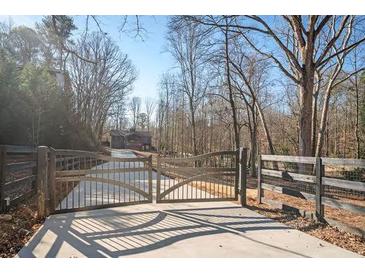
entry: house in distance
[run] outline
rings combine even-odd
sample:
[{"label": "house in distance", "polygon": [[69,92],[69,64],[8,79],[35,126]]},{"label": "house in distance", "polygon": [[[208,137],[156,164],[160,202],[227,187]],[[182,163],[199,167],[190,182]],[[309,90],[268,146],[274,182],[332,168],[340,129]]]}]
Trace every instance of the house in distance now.
[{"label": "house in distance", "polygon": [[110,147],[110,148],[123,149],[147,150],[149,150],[152,148],[151,141],[152,137],[150,133],[146,131],[141,131],[130,129],[132,130],[118,130],[114,129],[109,131],[106,135],[106,140]]}]

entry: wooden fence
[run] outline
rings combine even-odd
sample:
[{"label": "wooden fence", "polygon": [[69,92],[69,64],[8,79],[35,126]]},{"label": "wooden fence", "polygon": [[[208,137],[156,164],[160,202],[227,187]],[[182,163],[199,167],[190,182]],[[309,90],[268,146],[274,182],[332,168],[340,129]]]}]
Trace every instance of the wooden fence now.
[{"label": "wooden fence", "polygon": [[[10,207],[15,206],[36,194],[37,190],[37,153],[38,155],[37,149],[30,146],[6,145],[0,145],[0,213],[7,212]],[[78,159],[74,159],[71,157],[66,160],[61,158],[56,160],[57,169],[71,168],[75,166],[79,165]]]},{"label": "wooden fence", "polygon": [[13,206],[34,194],[36,190],[35,181],[36,183],[36,151],[33,147],[23,146],[1,145],[0,148],[0,212],[6,212],[10,206]]},{"label": "wooden fence", "polygon": [[267,190],[282,194],[293,196],[311,201],[315,203],[315,217],[321,221],[325,220],[324,206],[339,209],[346,210],[356,214],[365,214],[365,207],[359,204],[352,203],[348,202],[349,195],[356,196],[359,201],[365,200],[365,160],[361,159],[346,159],[319,157],[305,157],[274,155],[260,155],[258,161],[258,183],[257,188],[258,192],[257,197],[259,204],[263,201],[272,202],[275,204],[275,201],[270,201],[264,197],[264,190]]}]

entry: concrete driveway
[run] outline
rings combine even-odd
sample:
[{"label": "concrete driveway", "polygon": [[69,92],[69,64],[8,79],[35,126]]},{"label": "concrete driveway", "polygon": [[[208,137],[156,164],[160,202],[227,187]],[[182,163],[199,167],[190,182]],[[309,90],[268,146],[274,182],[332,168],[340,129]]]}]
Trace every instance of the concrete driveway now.
[{"label": "concrete driveway", "polygon": [[44,224],[25,247],[19,252],[18,257],[154,257],[361,257],[356,254],[340,248],[299,231],[289,228],[284,225],[231,202],[204,202],[206,203],[162,204],[147,204],[54,215],[47,218]]}]

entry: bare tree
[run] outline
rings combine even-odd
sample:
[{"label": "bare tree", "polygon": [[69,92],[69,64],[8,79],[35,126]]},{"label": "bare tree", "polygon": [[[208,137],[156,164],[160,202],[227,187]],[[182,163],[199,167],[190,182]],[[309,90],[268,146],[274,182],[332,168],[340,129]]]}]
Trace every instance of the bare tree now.
[{"label": "bare tree", "polygon": [[132,115],[132,121],[133,129],[137,129],[138,123],[138,118],[140,113],[141,107],[141,98],[139,97],[133,97],[130,102],[130,105],[129,105]]},{"label": "bare tree", "polygon": [[[314,91],[315,75],[316,71],[325,69],[329,64],[329,62],[339,55],[350,51],[365,41],[365,35],[363,35],[336,52],[332,52],[333,45],[342,44],[346,37],[346,30],[351,28],[351,16],[316,16],[282,16],[279,20],[275,20],[271,17],[249,16],[233,16],[235,20],[230,26],[231,31],[241,35],[256,52],[273,60],[273,61],[281,71],[299,87],[299,154],[303,156],[310,156],[312,148],[311,144],[312,140],[312,106],[313,102],[312,97]],[[188,19],[209,26],[224,28],[226,25],[225,16],[195,16]],[[265,44],[270,41],[276,46],[274,50],[265,48]],[[323,38],[331,35],[331,39],[325,39]]]},{"label": "bare tree", "polygon": [[181,85],[180,89],[187,97],[190,114],[190,120],[192,128],[192,137],[191,135],[194,156],[198,153],[197,146],[196,119],[196,112],[199,105],[202,101],[207,90],[209,81],[208,80],[206,68],[207,64],[207,47],[205,43],[205,37],[201,29],[198,24],[190,24],[184,25],[176,24],[173,19],[169,24],[168,41],[168,46],[169,50],[177,62],[179,71],[179,81]]},{"label": "bare tree", "polygon": [[159,132],[159,150],[163,149],[165,154],[169,149],[170,139],[170,123],[171,109],[172,103],[171,105],[173,95],[176,94],[177,80],[175,76],[168,73],[166,73],[161,76],[160,85],[160,99],[158,107],[158,123],[160,131]]},{"label": "bare tree", "polygon": [[153,114],[155,110],[156,106],[155,102],[152,98],[146,97],[144,100],[146,114],[147,116],[147,128],[148,132],[150,131],[151,123]]},{"label": "bare tree", "polygon": [[69,70],[73,87],[75,111],[80,118],[81,122],[89,128],[91,136],[96,139],[101,136],[104,125],[108,118],[113,114],[113,110],[117,106],[125,103],[128,95],[136,78],[136,72],[127,55],[123,54],[110,38],[99,33],[93,33],[88,37],[77,40],[78,50],[78,55],[85,56],[86,59],[91,58],[98,61],[94,64],[72,55]]},{"label": "bare tree", "polygon": [[[336,60],[334,62],[334,66],[328,74],[328,79],[326,82],[324,101],[322,111],[317,144],[315,154],[316,156],[320,156],[322,151],[324,140],[324,136],[328,119],[329,104],[332,90],[342,83],[349,79],[354,75],[356,75],[361,71],[365,70],[365,66],[359,68],[355,66],[354,70],[350,72],[344,72],[343,69],[347,56],[352,50],[345,50],[351,43],[350,38],[356,39],[357,37],[353,38],[353,33],[354,23],[355,17],[350,15],[349,22],[347,28],[344,32],[345,36],[341,43],[332,45],[332,55],[335,55]],[[333,34],[330,40],[335,39],[334,37],[337,33],[335,29],[335,22],[332,23]],[[352,48],[356,50],[356,47]]]},{"label": "bare tree", "polygon": [[143,113],[139,113],[138,118],[138,124],[142,131],[143,130],[147,127],[147,120],[148,122],[147,114],[142,112]]}]

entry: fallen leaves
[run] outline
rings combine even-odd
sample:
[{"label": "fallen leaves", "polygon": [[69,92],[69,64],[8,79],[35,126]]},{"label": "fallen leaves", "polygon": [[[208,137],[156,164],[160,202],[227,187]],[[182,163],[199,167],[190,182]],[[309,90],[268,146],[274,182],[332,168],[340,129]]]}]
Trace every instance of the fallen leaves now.
[{"label": "fallen leaves", "polygon": [[309,219],[297,216],[289,212],[285,212],[279,209],[273,208],[265,204],[258,204],[255,199],[249,197],[248,202],[248,206],[259,213],[275,220],[283,223],[287,225],[292,228],[302,231],[320,239],[340,247],[357,253],[361,255],[365,256],[365,239],[353,234],[339,230],[326,224],[321,224]]},{"label": "fallen leaves", "polygon": [[0,257],[14,257],[19,251],[28,241],[30,238],[39,227],[43,221],[37,218],[36,205],[34,197],[22,204],[18,205],[18,207],[10,209],[10,212],[5,215],[11,216],[11,218],[7,217],[8,221],[0,221]]}]

